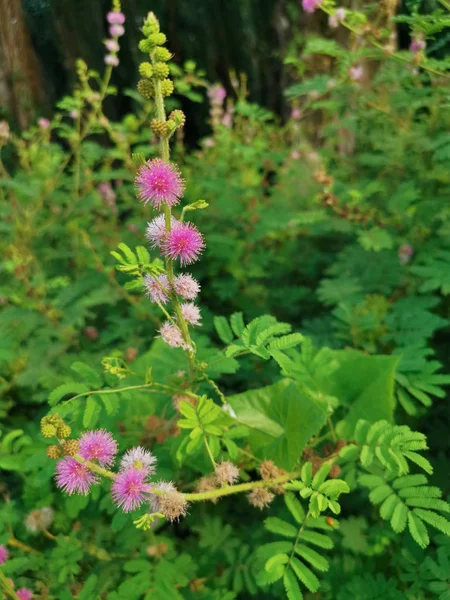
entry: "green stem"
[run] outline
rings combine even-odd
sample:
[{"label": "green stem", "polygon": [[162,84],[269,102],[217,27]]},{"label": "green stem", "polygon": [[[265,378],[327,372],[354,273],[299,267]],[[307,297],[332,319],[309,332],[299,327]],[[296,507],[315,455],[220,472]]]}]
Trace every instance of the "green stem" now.
[{"label": "green stem", "polygon": [[86,465],[89,469],[102,476],[112,480],[115,480],[117,476],[114,472],[108,470],[101,467],[95,463],[86,460],[78,454],[73,457],[73,458],[82,464]]},{"label": "green stem", "polygon": [[1,586],[8,595],[15,600],[19,600],[19,598],[2,571],[0,569],[0,582]]},{"label": "green stem", "polygon": [[288,567],[289,569],[290,564],[295,552],[296,548],[297,545],[300,539],[301,534],[303,531],[306,525],[307,520],[310,516],[310,512],[308,511],[298,532],[295,540],[294,545],[287,564],[286,563],[285,571]]}]

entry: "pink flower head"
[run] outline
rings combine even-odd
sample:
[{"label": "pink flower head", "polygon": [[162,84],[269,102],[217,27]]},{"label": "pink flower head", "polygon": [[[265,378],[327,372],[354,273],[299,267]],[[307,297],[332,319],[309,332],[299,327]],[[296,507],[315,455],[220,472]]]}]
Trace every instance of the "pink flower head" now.
[{"label": "pink flower head", "polygon": [[196,261],[199,255],[205,246],[202,235],[199,231],[196,226],[189,222],[187,223],[177,223],[171,230],[163,241],[161,248],[162,252],[168,259],[173,260],[180,259],[180,265],[190,264]]},{"label": "pink flower head", "polygon": [[321,5],[322,1],[323,0],[302,0],[302,6],[305,11],[311,13],[315,12],[316,9]]},{"label": "pink flower head", "polygon": [[[170,492],[177,490],[172,482],[161,481],[152,486],[150,486],[159,491]],[[160,512],[160,494],[151,494],[150,501],[151,507],[153,512]]]},{"label": "pink flower head", "polygon": [[68,457],[59,461],[56,468],[56,482],[57,486],[70,495],[76,493],[87,495],[90,489],[90,486],[99,482],[98,477],[90,471],[86,465],[80,463],[72,457]]},{"label": "pink flower head", "polygon": [[112,11],[107,14],[107,19],[108,23],[112,24],[116,24],[123,25],[125,21],[125,16],[122,12],[116,11]]},{"label": "pink flower head", "polygon": [[9,554],[8,550],[7,550],[6,546],[2,545],[0,545],[0,565],[2,565],[8,560]]},{"label": "pink flower head", "polygon": [[184,340],[181,330],[176,326],[169,322],[164,322],[159,331],[161,339],[170,346],[174,348],[178,348],[180,347],[187,350],[188,346]]},{"label": "pink flower head", "polygon": [[106,49],[110,52],[118,52],[120,48],[120,47],[117,41],[113,39],[107,39],[105,42]]},{"label": "pink flower head", "polygon": [[31,600],[33,596],[33,592],[27,588],[21,588],[16,591],[16,594],[19,599],[20,600]]},{"label": "pink flower head", "polygon": [[136,185],[139,197],[146,205],[149,201],[154,208],[158,208],[165,203],[169,206],[178,204],[185,188],[185,183],[181,176],[178,168],[175,164],[166,162],[160,159],[154,159],[141,166],[136,177]]},{"label": "pink flower head", "polygon": [[117,67],[119,64],[119,60],[117,56],[112,54],[107,54],[104,59],[105,63],[106,64],[110,66]]},{"label": "pink flower head", "polygon": [[201,326],[201,319],[200,310],[193,302],[188,302],[181,304],[181,311],[184,319],[190,324],[194,326]]},{"label": "pink flower head", "polygon": [[407,244],[404,244],[399,247],[398,254],[399,260],[402,265],[408,264],[410,261],[414,253],[414,250],[411,245]]},{"label": "pink flower head", "polygon": [[137,509],[146,499],[146,497],[150,490],[150,485],[146,482],[147,472],[142,469],[132,467],[118,473],[112,485],[111,490],[112,497],[117,506],[121,508],[125,513]]},{"label": "pink flower head", "polygon": [[205,148],[210,148],[215,146],[215,142],[213,138],[209,137],[203,139],[202,143]]},{"label": "pink flower head", "polygon": [[360,65],[355,65],[351,67],[350,66],[349,73],[350,78],[354,81],[362,81],[364,77],[364,68]]},{"label": "pink flower head", "polygon": [[104,430],[97,430],[95,431],[88,431],[83,434],[79,441],[79,454],[86,460],[97,460],[100,466],[107,467],[114,463],[114,458],[118,450],[117,444],[110,433]]},{"label": "pink flower head", "polygon": [[222,106],[224,100],[227,95],[226,89],[219,85],[213,85],[207,90],[208,97],[212,105]]},{"label": "pink flower head", "polygon": [[116,195],[110,183],[108,182],[104,182],[98,185],[97,189],[105,203],[108,206],[114,205],[116,199]]},{"label": "pink flower head", "polygon": [[151,452],[139,446],[129,449],[124,455],[120,463],[120,472],[132,468],[143,471],[148,475],[155,473],[157,459]]},{"label": "pink flower head", "polygon": [[191,300],[195,299],[198,294],[200,290],[200,285],[197,280],[193,278],[191,274],[178,274],[174,279],[174,286],[175,292],[185,300]]},{"label": "pink flower head", "polygon": [[48,119],[44,118],[39,118],[38,120],[38,124],[41,129],[48,129],[50,126],[50,122]]},{"label": "pink flower head", "polygon": [[410,51],[415,54],[424,50],[426,50],[425,49],[427,45],[423,35],[423,33],[418,33],[413,36],[409,49]]},{"label": "pink flower head", "polygon": [[143,284],[146,289],[147,294],[151,301],[156,303],[165,304],[168,302],[169,298],[168,294],[170,287],[168,279],[166,275],[162,274],[158,278],[154,278],[149,275],[145,275]]},{"label": "pink flower head", "polygon": [[297,160],[301,158],[301,153],[297,150],[295,150],[291,152],[291,158],[295,160]]},{"label": "pink flower head", "polygon": [[112,24],[109,29],[109,32],[111,36],[115,38],[123,36],[125,32],[123,25],[119,24]]},{"label": "pink flower head", "polygon": [[346,14],[346,10],[343,8],[338,8],[333,15],[330,15],[328,20],[329,26],[333,28],[337,28],[340,23],[345,19]]},{"label": "pink flower head", "polygon": [[70,112],[70,117],[75,120],[76,119],[79,117],[79,111],[75,109],[71,111]]},{"label": "pink flower head", "polygon": [[302,114],[301,110],[297,107],[294,107],[291,112],[291,117],[293,120],[297,120],[301,119]]}]

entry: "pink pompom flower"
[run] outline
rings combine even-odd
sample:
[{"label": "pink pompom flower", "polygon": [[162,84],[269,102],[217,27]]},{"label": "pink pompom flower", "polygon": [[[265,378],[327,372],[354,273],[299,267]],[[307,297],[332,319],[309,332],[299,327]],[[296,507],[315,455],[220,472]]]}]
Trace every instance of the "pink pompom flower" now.
[{"label": "pink pompom flower", "polygon": [[2,545],[0,545],[0,565],[2,565],[8,560],[9,554],[8,550],[7,550],[6,546]]},{"label": "pink pompom flower", "polygon": [[93,473],[89,469],[86,465],[80,463],[72,457],[68,457],[59,461],[56,468],[56,477],[55,477],[57,486],[70,495],[77,493],[87,495],[90,489],[90,486],[99,482],[98,477]]},{"label": "pink pompom flower", "polygon": [[38,120],[38,124],[41,129],[48,129],[50,126],[50,122],[48,119],[44,118],[39,118]]},{"label": "pink pompom flower", "polygon": [[117,67],[119,64],[119,60],[117,56],[112,54],[107,54],[104,59],[105,63],[106,64],[110,66]]},{"label": "pink pompom flower", "polygon": [[161,339],[170,346],[174,348],[179,348],[188,349],[188,346],[184,340],[181,330],[176,326],[169,322],[164,322],[159,331]]},{"label": "pink pompom flower", "polygon": [[110,433],[104,430],[97,430],[95,431],[88,431],[83,434],[79,441],[79,454],[86,460],[97,460],[100,466],[105,467],[111,466],[114,462],[115,455],[117,454],[118,448],[117,444]]},{"label": "pink pompom flower", "polygon": [[20,600],[31,600],[33,596],[33,592],[27,588],[21,588],[16,591],[16,594],[19,599]]},{"label": "pink pompom flower", "polygon": [[144,204],[150,203],[154,208],[160,208],[165,203],[169,206],[173,206],[179,203],[184,191],[185,183],[181,176],[178,168],[175,164],[166,162],[160,159],[153,159],[140,167],[136,179],[136,185],[139,197]]},{"label": "pink pompom flower", "polygon": [[120,47],[117,41],[113,39],[107,39],[105,42],[105,46],[108,51],[111,52],[118,52],[120,48]]},{"label": "pink pompom flower", "polygon": [[197,260],[199,255],[205,246],[202,235],[199,231],[196,226],[189,222],[187,223],[177,223],[167,235],[161,246],[162,253],[171,260],[180,259],[180,265],[191,264]]},{"label": "pink pompom flower", "polygon": [[178,274],[174,279],[174,286],[175,292],[185,300],[191,300],[195,299],[198,294],[200,290],[200,285],[196,279],[189,274]]},{"label": "pink pompom flower", "polygon": [[155,473],[157,460],[155,456],[149,451],[142,447],[138,446],[130,449],[123,456],[120,463],[120,472],[132,468],[143,471],[148,475]]},{"label": "pink pompom flower", "polygon": [[125,513],[132,511],[140,507],[143,502],[147,499],[147,495],[150,491],[150,486],[146,480],[147,476],[147,472],[142,469],[132,467],[118,473],[112,485],[111,490],[112,497],[117,506],[122,509]]},{"label": "pink pompom flower", "polygon": [[119,24],[114,24],[110,26],[109,31],[110,35],[115,38],[123,36],[125,32],[123,25]]},{"label": "pink pompom flower", "polygon": [[294,120],[300,120],[302,116],[302,112],[301,111],[298,107],[293,107],[291,113],[291,118]]},{"label": "pink pompom flower", "polygon": [[398,251],[398,255],[400,263],[400,264],[405,265],[409,263],[414,253],[414,250],[412,246],[408,244],[403,244],[399,247]]},{"label": "pink pompom flower", "polygon": [[305,11],[311,13],[315,12],[316,9],[321,5],[322,1],[323,0],[302,0],[302,6]]},{"label": "pink pompom flower", "polygon": [[414,35],[414,36],[409,47],[410,53],[411,51],[414,55],[415,54],[422,51],[426,48],[427,44],[424,38],[424,37],[423,33],[418,33]]},{"label": "pink pompom flower", "polygon": [[122,12],[116,11],[112,11],[107,14],[107,19],[108,23],[113,24],[118,24],[123,25],[125,21],[125,16]]},{"label": "pink pompom flower", "polygon": [[350,66],[349,73],[350,78],[354,81],[362,81],[364,77],[364,70],[363,66],[359,65],[355,65],[351,67]]},{"label": "pink pompom flower", "polygon": [[166,304],[169,299],[170,284],[166,275],[162,274],[157,278],[151,277],[150,275],[146,275],[144,278],[143,284],[146,290],[147,295],[153,303]]},{"label": "pink pompom flower", "polygon": [[[147,225],[146,234],[145,232],[146,237],[149,241],[152,248],[158,248],[161,246],[162,242],[166,235],[165,214],[160,214],[149,223]],[[173,217],[171,217],[171,227],[173,228],[178,221]]]},{"label": "pink pompom flower", "polygon": [[184,318],[190,325],[197,326],[201,326],[201,319],[200,310],[194,303],[190,302],[185,303],[181,304],[181,312]]}]

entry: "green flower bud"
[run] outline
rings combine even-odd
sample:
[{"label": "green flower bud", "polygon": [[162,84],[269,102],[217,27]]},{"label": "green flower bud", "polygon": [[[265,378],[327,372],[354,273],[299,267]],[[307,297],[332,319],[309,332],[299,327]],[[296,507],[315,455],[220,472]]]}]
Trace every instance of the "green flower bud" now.
[{"label": "green flower bud", "polygon": [[164,45],[162,44],[166,43],[167,39],[166,35],[162,33],[154,33],[149,36],[148,39],[152,47]]},{"label": "green flower bud", "polygon": [[142,79],[137,83],[137,88],[139,92],[144,98],[149,99],[153,97],[154,95],[154,88],[153,84],[150,80],[146,79]]},{"label": "green flower bud", "polygon": [[48,457],[55,460],[61,457],[61,450],[60,446],[56,445],[51,445],[46,449],[46,453]]},{"label": "green flower bud", "polygon": [[166,135],[168,130],[166,122],[165,122],[160,119],[156,119],[156,118],[151,121],[151,128],[154,134],[158,137],[162,137]]},{"label": "green flower bud", "polygon": [[77,440],[73,439],[69,440],[67,440],[62,446],[64,454],[67,456],[73,456],[77,454],[79,450],[79,444]]},{"label": "green flower bud", "polygon": [[169,116],[169,120],[173,120],[175,123],[176,127],[183,127],[185,123],[186,119],[185,115],[183,111],[178,109],[173,111],[172,111]]},{"label": "green flower bud", "polygon": [[47,424],[41,424],[41,432],[44,438],[51,438],[55,436],[57,432],[57,428],[53,425],[49,423],[45,423]]},{"label": "green flower bud", "polygon": [[57,428],[57,437],[60,439],[65,439],[69,437],[71,433],[71,427],[63,423],[61,423]]},{"label": "green flower bud", "polygon": [[148,62],[144,62],[139,65],[139,73],[142,77],[147,78],[151,78],[153,74],[153,69],[152,65]]},{"label": "green flower bud", "polygon": [[157,63],[153,65],[154,76],[159,79],[164,79],[168,77],[169,73],[169,68],[167,64],[162,62]]},{"label": "green flower bud", "polygon": [[153,56],[155,61],[160,61],[165,62],[169,61],[172,57],[173,56],[170,51],[166,48],[162,47],[159,47],[155,48]]},{"label": "green flower bud", "polygon": [[145,53],[149,53],[150,52],[152,48],[152,43],[147,39],[145,39],[140,41],[138,46],[140,51]]},{"label": "green flower bud", "polygon": [[173,93],[174,89],[174,85],[170,79],[164,79],[161,83],[161,91],[163,96],[169,96]]}]

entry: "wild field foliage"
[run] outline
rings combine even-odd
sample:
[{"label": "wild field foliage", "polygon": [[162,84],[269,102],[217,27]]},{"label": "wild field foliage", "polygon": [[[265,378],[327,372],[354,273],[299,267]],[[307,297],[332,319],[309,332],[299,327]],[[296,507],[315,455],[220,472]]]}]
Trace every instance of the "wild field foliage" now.
[{"label": "wild field foliage", "polygon": [[[61,101],[52,120],[43,119],[19,136],[0,124],[2,218],[0,432],[0,584],[4,598],[78,600],[305,598],[376,600],[450,598],[450,544],[447,405],[450,260],[448,59],[439,57],[440,41],[450,23],[444,8],[423,15],[415,2],[409,17],[399,17],[387,1],[375,15],[343,9],[330,0],[302,0],[305,12],[323,11],[331,32],[326,38],[300,33],[292,40],[285,60],[293,72],[285,94],[292,110],[287,121],[248,101],[245,77],[232,77],[233,91],[208,82],[194,64],[173,65],[169,42],[152,12],[143,23],[138,91],[125,91],[135,100],[135,112],[114,123],[104,113],[104,101],[117,93],[110,80],[120,59],[120,38],[127,24],[117,0],[107,17],[111,36],[105,43],[105,73],[95,73],[80,59],[75,93]],[[185,114],[179,109],[182,101],[210,102],[210,133],[192,150],[184,144]],[[409,50],[397,50],[396,30],[407,26],[411,39]]]}]

